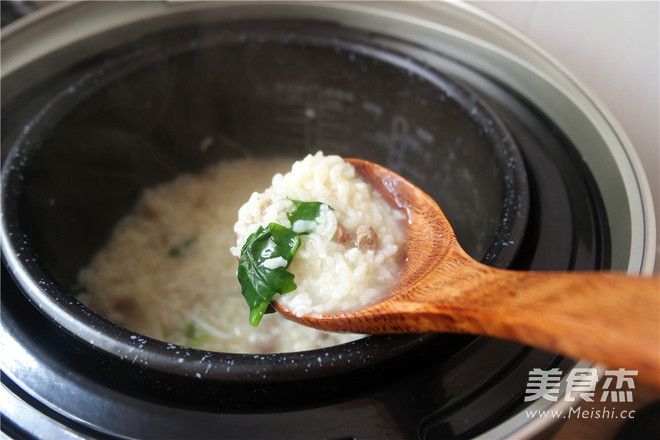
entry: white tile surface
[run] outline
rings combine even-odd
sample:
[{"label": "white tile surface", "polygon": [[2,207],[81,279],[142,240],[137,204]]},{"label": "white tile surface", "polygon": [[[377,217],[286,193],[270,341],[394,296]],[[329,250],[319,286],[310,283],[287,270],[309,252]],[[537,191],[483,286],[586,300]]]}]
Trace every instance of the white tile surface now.
[{"label": "white tile surface", "polygon": [[[528,37],[565,67],[591,92],[599,99],[621,125],[633,144],[643,164],[651,189],[655,210],[657,226],[660,222],[660,1],[630,2],[588,1],[492,1],[470,1],[470,3],[506,23]],[[655,270],[660,273],[660,233],[659,229]]]}]

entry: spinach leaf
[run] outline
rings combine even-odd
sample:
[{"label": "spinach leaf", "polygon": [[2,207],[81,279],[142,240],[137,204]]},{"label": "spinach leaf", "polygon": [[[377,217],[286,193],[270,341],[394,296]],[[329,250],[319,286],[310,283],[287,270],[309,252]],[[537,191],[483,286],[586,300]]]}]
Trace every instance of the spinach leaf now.
[{"label": "spinach leaf", "polygon": [[293,280],[294,275],[287,271],[295,253],[300,245],[300,239],[297,233],[290,229],[275,223],[271,223],[265,228],[260,226],[255,233],[249,236],[241,251],[238,270],[238,279],[241,285],[242,293],[248,303],[250,310],[250,325],[257,326],[261,320],[264,313],[269,313],[275,310],[270,306],[270,302],[276,293],[283,294],[291,292],[297,287]]},{"label": "spinach leaf", "polygon": [[294,206],[294,210],[286,214],[291,223],[293,229],[300,234],[308,234],[314,231],[315,225],[312,224],[319,215],[320,215],[322,206],[326,206],[332,211],[332,207],[321,202],[305,202],[290,199]]},{"label": "spinach leaf", "polygon": [[[265,228],[260,226],[255,233],[249,236],[241,251],[238,270],[238,279],[241,285],[241,290],[250,308],[249,322],[256,327],[265,313],[271,313],[275,311],[270,302],[275,295],[288,293],[296,289],[296,285],[293,280],[294,275],[287,271],[293,257],[300,245],[300,235],[308,234],[314,231],[316,225],[315,220],[320,215],[323,203],[319,202],[306,202],[292,200],[295,209],[286,215],[291,222],[293,228],[288,228],[272,222]],[[331,206],[325,205],[331,210]]]}]

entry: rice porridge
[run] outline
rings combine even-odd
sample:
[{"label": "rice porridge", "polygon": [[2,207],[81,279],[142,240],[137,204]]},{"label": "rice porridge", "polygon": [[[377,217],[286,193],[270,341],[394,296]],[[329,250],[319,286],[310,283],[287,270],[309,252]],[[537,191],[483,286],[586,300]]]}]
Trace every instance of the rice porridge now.
[{"label": "rice porridge", "polygon": [[[288,173],[275,175],[271,186],[262,193],[254,193],[241,208],[234,228],[237,238],[236,245],[231,250],[232,254],[243,259],[242,254],[248,251],[246,244],[256,234],[261,234],[268,225],[276,224],[300,233],[297,253],[288,262],[281,257],[269,258],[260,263],[261,269],[280,268],[282,274],[287,264],[294,283],[290,292],[274,296],[273,300],[297,316],[350,310],[371,303],[396,281],[401,266],[400,255],[404,239],[403,214],[389,206],[383,198],[356,174],[355,168],[338,156],[324,156],[321,151],[295,163]],[[297,213],[297,208],[311,202],[322,203],[314,207],[314,216],[303,220],[292,220],[292,213]],[[265,271],[266,275],[256,274],[258,285],[272,273]],[[255,263],[246,270],[254,270]],[[272,252],[272,241],[267,250]]]},{"label": "rice porridge", "polygon": [[361,335],[327,333],[293,323],[276,314],[266,315],[257,329],[247,321],[249,310],[236,277],[236,258],[228,250],[235,242],[234,226],[237,211],[251,193],[269,186],[273,175],[291,168],[292,159],[246,159],[221,163],[195,175],[184,175],[171,182],[144,191],[134,210],[117,224],[108,242],[79,273],[78,298],[101,315],[136,332],[167,342],[215,351],[242,353],[268,353],[306,350],[339,344],[362,337]]}]

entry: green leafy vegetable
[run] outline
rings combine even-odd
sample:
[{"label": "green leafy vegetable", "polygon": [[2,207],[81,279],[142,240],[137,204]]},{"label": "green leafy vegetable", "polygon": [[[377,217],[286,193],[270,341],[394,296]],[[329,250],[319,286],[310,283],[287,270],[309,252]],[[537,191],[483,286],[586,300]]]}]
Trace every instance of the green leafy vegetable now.
[{"label": "green leafy vegetable", "polygon": [[185,338],[189,340],[194,338],[196,333],[196,327],[195,323],[191,320],[186,327],[185,332]]},{"label": "green leafy vegetable", "polygon": [[197,327],[194,321],[190,321],[185,329],[184,334],[186,340],[185,345],[189,347],[195,348],[200,347],[204,343],[212,339],[211,335],[205,332],[198,331]]},{"label": "green leafy vegetable", "polygon": [[[292,229],[293,229],[300,234],[308,234],[314,231],[315,225],[311,224],[321,215],[321,210],[324,205],[331,209],[331,207],[321,202],[306,202],[291,200],[294,206],[294,210],[287,213],[287,216],[292,225]],[[298,225],[295,224],[299,221]]]},{"label": "green leafy vegetable", "polygon": [[[264,313],[269,313],[274,310],[269,309],[271,299],[278,293],[283,294],[293,291],[297,287],[293,280],[294,276],[287,269],[291,262],[295,253],[300,245],[300,239],[297,233],[290,229],[275,223],[271,223],[265,228],[260,226],[256,232],[250,235],[242,249],[238,270],[238,279],[241,285],[242,293],[250,308],[249,323],[256,327],[261,320]],[[283,259],[285,264],[278,263]],[[275,264],[268,264],[269,260]]]},{"label": "green leafy vegetable", "polygon": [[173,257],[177,257],[181,256],[195,243],[196,239],[196,237],[191,237],[184,242],[180,244],[169,249],[168,254],[169,256]]},{"label": "green leafy vegetable", "polygon": [[[295,209],[286,215],[293,225],[291,229],[275,223],[271,223],[265,228],[260,226],[255,233],[249,236],[241,251],[237,276],[241,286],[242,293],[250,308],[250,324],[257,326],[265,313],[271,313],[275,311],[270,303],[274,295],[288,293],[296,289],[296,285],[293,280],[294,275],[287,271],[294,256],[300,245],[300,239],[299,235],[312,233],[315,227],[307,222],[313,222],[320,215],[323,203],[319,202],[304,202],[292,200]],[[295,225],[299,221],[304,222]]]}]

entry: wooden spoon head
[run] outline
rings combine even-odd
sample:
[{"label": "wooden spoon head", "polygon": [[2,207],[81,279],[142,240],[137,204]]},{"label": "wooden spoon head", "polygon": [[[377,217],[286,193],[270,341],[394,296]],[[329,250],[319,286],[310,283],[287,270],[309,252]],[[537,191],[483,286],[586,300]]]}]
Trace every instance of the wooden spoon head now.
[{"label": "wooden spoon head", "polygon": [[458,246],[454,232],[444,214],[435,201],[423,191],[400,175],[380,165],[360,159],[344,159],[353,165],[360,176],[384,197],[390,205],[401,212],[405,217],[404,223],[406,238],[402,251],[403,266],[399,282],[393,287],[388,296],[393,296],[403,290],[407,289],[423,277],[444,260],[449,251]]},{"label": "wooden spoon head", "polygon": [[286,318],[305,325],[322,329],[338,331],[355,331],[350,325],[350,321],[362,316],[375,314],[378,306],[395,298],[399,301],[413,290],[414,286],[428,274],[445,261],[450,254],[463,253],[457,241],[451,226],[436,202],[415,185],[396,173],[380,165],[360,159],[348,158],[344,160],[353,165],[360,176],[384,197],[386,201],[405,216],[404,224],[406,239],[401,252],[402,266],[398,282],[375,303],[359,310],[315,315],[296,316],[275,301],[272,305]]}]

